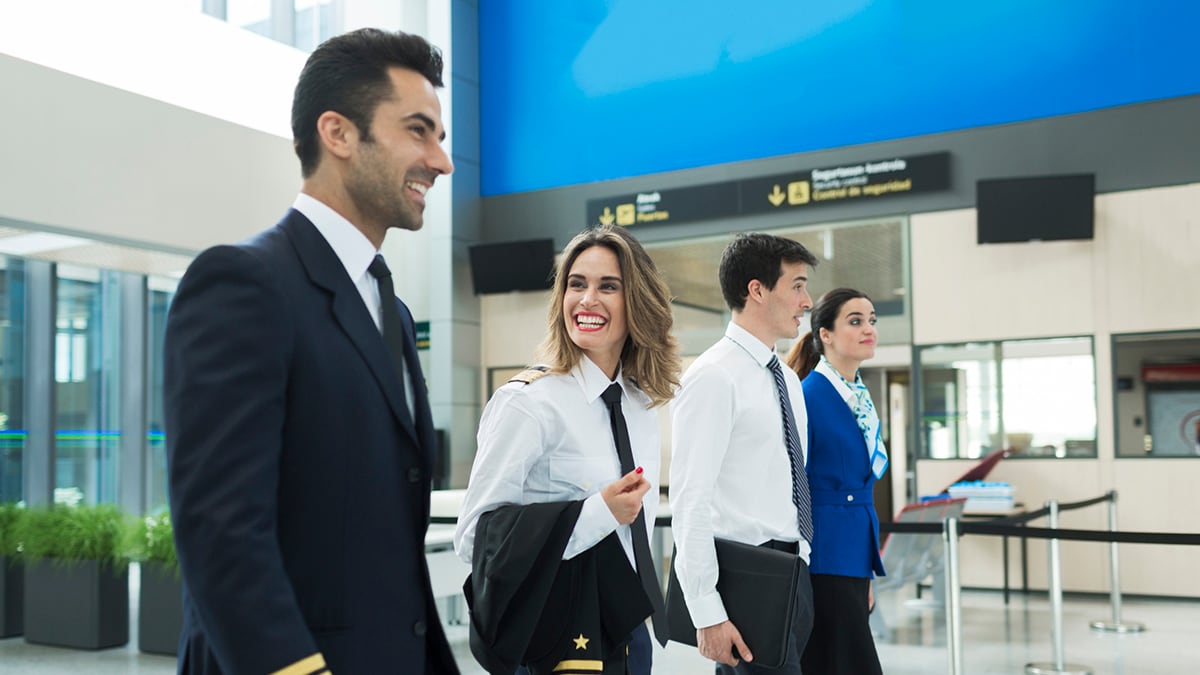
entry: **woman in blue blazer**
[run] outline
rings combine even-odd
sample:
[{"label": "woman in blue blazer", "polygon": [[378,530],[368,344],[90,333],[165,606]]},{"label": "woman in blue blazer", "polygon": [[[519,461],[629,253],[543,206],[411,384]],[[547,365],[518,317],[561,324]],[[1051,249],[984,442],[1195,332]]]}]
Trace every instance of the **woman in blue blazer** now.
[{"label": "woman in blue blazer", "polygon": [[870,396],[858,371],[862,362],[874,356],[877,338],[875,310],[869,298],[858,290],[839,288],[822,295],[811,312],[812,331],[794,345],[786,361],[801,376],[808,419],[809,440],[806,467],[812,498],[814,536],[810,567],[815,613],[813,631],[801,659],[805,675],[870,675],[882,673],[869,625],[869,613],[872,603],[870,584],[873,575],[885,574],[879,553],[878,520],[873,502],[873,486],[887,468],[887,454],[880,435],[880,423]]}]

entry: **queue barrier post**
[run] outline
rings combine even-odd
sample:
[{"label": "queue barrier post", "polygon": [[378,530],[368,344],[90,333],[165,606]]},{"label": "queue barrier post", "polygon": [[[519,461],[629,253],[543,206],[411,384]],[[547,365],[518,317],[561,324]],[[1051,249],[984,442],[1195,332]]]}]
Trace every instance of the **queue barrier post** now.
[{"label": "queue barrier post", "polygon": [[[1137,622],[1123,622],[1121,615],[1121,600],[1118,545],[1117,541],[1111,541],[1110,546],[1110,586],[1112,617],[1111,621],[1096,620],[1090,623],[1090,628],[1096,631],[1120,633],[1138,633],[1145,630],[1145,625]],[[1117,532],[1117,491],[1110,491],[1108,525],[1111,532]]]},{"label": "queue barrier post", "polygon": [[946,563],[945,577],[947,642],[950,675],[961,675],[965,672],[962,651],[962,629],[961,588],[959,570],[959,551],[958,518],[949,517],[944,520],[943,534]]},{"label": "queue barrier post", "polygon": [[[1061,575],[1060,543],[1057,538],[1047,539],[1049,583],[1049,596],[1051,611],[1051,627],[1054,663],[1036,662],[1027,664],[1025,668],[1026,675],[1092,675],[1092,671],[1086,666],[1065,663],[1062,623],[1063,605]],[[1049,527],[1053,529],[1058,528],[1058,518],[1059,506],[1057,501],[1052,500],[1047,502]]]}]

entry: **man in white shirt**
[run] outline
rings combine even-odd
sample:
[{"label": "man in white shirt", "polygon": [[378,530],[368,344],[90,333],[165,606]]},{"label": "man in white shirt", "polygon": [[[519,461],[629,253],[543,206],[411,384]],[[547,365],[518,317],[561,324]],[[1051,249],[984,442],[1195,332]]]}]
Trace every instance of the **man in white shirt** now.
[{"label": "man in white shirt", "polygon": [[[677,552],[674,566],[695,627],[700,654],[716,662],[718,674],[768,672],[752,664],[753,658],[716,589],[718,570],[713,537],[796,552],[806,565],[810,554],[811,512],[802,455],[799,439],[807,439],[807,420],[800,381],[794,372],[775,357],[775,342],[798,336],[800,321],[813,304],[807,288],[808,272],[819,260],[800,243],[770,234],[740,234],[723,252],[719,274],[721,289],[733,316],[723,338],[707,350],[684,372],[679,393],[672,404],[672,459],[670,469],[670,501]],[[786,663],[772,672],[799,675],[801,655],[810,626],[795,621]],[[789,421],[780,402],[786,402],[792,413]],[[777,379],[786,387],[786,396],[780,396]]]}]

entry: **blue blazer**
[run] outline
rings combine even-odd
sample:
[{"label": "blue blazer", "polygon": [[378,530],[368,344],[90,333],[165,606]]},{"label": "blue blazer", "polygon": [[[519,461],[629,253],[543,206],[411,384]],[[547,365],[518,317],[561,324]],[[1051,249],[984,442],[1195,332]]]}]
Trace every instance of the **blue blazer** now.
[{"label": "blue blazer", "polygon": [[810,566],[810,573],[869,578],[885,574],[879,552],[879,524],[873,501],[874,476],[870,469],[865,442],[853,413],[828,379],[819,373],[812,372],[802,382],[808,419],[808,451],[806,467],[812,498],[814,525],[814,537]]},{"label": "blue blazer", "polygon": [[403,386],[380,334],[346,270],[315,226],[294,209],[275,227],[241,244],[208,249],[193,262],[181,283],[169,312],[164,350],[165,412],[170,500],[185,593],[179,673],[270,673],[290,666],[313,673],[322,659],[333,673],[458,673],[434,605],[424,550],[428,521],[435,437],[424,378],[418,361],[411,314],[397,299],[407,329],[406,366],[413,379],[415,417],[402,402]]}]

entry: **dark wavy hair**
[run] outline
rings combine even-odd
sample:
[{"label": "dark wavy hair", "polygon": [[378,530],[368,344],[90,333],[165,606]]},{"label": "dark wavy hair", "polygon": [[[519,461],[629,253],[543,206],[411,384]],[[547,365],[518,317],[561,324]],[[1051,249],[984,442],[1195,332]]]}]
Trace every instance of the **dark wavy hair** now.
[{"label": "dark wavy hair", "polygon": [[330,38],[317,47],[309,57],[300,75],[294,94],[291,119],[294,149],[301,162],[302,176],[308,178],[314,173],[320,161],[320,145],[316,126],[318,118],[327,111],[334,111],[346,117],[357,127],[364,142],[370,142],[370,123],[378,104],[395,96],[388,69],[398,67],[419,72],[435,87],[442,87],[443,58],[440,50],[420,36],[371,28],[364,28]]},{"label": "dark wavy hair", "polygon": [[785,358],[785,362],[803,379],[815,368],[824,352],[824,345],[819,336],[822,328],[833,332],[835,323],[844,304],[853,299],[862,298],[870,301],[869,295],[857,290],[843,287],[829,291],[819,297],[810,313],[811,330],[794,343]]}]

